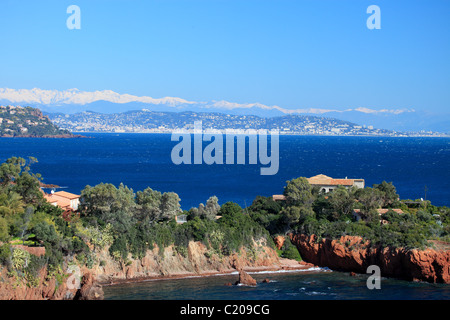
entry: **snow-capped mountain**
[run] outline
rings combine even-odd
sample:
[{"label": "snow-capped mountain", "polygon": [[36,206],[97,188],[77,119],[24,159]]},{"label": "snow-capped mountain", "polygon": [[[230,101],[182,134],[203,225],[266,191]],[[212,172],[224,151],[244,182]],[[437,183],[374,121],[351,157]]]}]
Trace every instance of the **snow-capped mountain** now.
[{"label": "snow-capped mountain", "polygon": [[207,112],[217,112],[241,115],[253,115],[268,117],[294,114],[315,115],[335,118],[369,126],[398,131],[413,131],[428,130],[444,132],[450,132],[450,114],[442,115],[435,115],[417,111],[412,108],[406,109],[386,109],[376,110],[372,108],[362,107],[340,109],[334,108],[307,108],[289,109],[274,105],[270,106],[259,103],[238,103],[221,100],[204,102],[190,101],[176,97],[155,98],[147,96],[138,96],[127,94],[122,94],[109,90],[89,92],[76,89],[70,89],[62,91],[56,90],[46,90],[37,88],[31,89],[20,89],[0,88],[0,104],[6,104],[27,105],[37,107],[46,112],[57,113],[73,113],[85,111],[93,111],[103,113],[113,113],[144,109],[155,111],[184,111]]}]

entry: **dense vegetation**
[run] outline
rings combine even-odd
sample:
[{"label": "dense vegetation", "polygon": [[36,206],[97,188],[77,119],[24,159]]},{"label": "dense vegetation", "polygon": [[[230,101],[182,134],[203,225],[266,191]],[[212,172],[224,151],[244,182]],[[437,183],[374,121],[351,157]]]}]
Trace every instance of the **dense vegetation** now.
[{"label": "dense vegetation", "polygon": [[[65,258],[77,255],[81,257],[89,255],[89,249],[83,240],[76,233],[69,223],[62,218],[62,210],[46,202],[40,190],[40,175],[30,172],[30,165],[37,160],[32,158],[27,161],[21,158],[10,158],[0,166],[0,258],[1,268],[6,267],[10,275],[19,278],[25,278],[29,284],[35,284],[38,272],[42,267],[47,266],[50,276],[63,277],[62,264]],[[16,243],[32,246],[45,246],[46,252],[45,256],[37,257],[22,249],[13,247]]]},{"label": "dense vegetation", "polygon": [[[331,193],[325,194],[312,187],[304,177],[288,181],[284,190],[285,201],[275,201],[270,197],[257,196],[251,206],[244,210],[236,203],[228,202],[220,206],[217,197],[211,197],[203,204],[184,212],[180,208],[180,198],[173,192],[161,193],[150,188],[136,192],[122,184],[117,187],[107,183],[86,187],[82,190],[79,212],[75,214],[63,214],[62,210],[46,202],[40,189],[41,175],[32,173],[30,167],[37,159],[10,158],[0,166],[0,270],[6,268],[10,276],[26,280],[29,285],[35,284],[38,271],[44,266],[48,267],[50,277],[63,278],[65,268],[71,264],[92,266],[104,263],[98,260],[97,251],[107,249],[113,259],[125,266],[131,258],[142,258],[148,250],[158,246],[160,255],[171,244],[180,255],[187,256],[189,241],[201,241],[208,249],[207,255],[226,256],[245,248],[252,252],[256,240],[273,247],[272,237],[292,232],[331,238],[338,238],[344,235],[361,236],[376,245],[410,248],[423,248],[428,245],[427,239],[437,239],[450,242],[450,209],[446,207],[436,207],[426,200],[407,205],[399,199],[394,186],[386,182],[362,189],[339,187]],[[279,252],[280,256],[297,260],[301,259],[296,249],[288,240]],[[45,246],[45,256],[37,257],[14,245]],[[381,216],[375,210],[379,208],[401,208],[405,214],[399,214],[391,210]],[[182,214],[186,215],[188,221],[180,225],[175,218]],[[352,214],[354,209],[360,209],[361,220],[357,222]]]},{"label": "dense vegetation", "polygon": [[[435,239],[450,242],[450,208],[433,206],[429,201],[400,201],[395,188],[392,184],[384,181],[380,184],[362,189],[353,188],[349,189],[339,185],[332,193],[321,193],[318,188],[311,187],[305,178],[298,178],[287,182],[284,192],[285,201],[276,202],[270,197],[257,197],[253,203],[248,209],[252,218],[266,228],[273,235],[291,232],[318,236],[319,239],[324,237],[334,239],[347,235],[354,236],[360,236],[376,245],[408,248],[424,248],[430,244],[427,240]],[[405,213],[400,214],[390,210],[381,215],[375,210],[379,208],[400,209]],[[353,214],[354,209],[359,209],[361,218],[358,222]],[[406,203],[412,203],[409,208]]]},{"label": "dense vegetation", "polygon": [[[110,255],[123,265],[127,264],[130,258],[142,258],[148,249],[158,246],[160,254],[164,254],[164,248],[173,244],[178,253],[187,257],[189,241],[202,241],[208,249],[208,255],[226,256],[245,248],[253,253],[255,240],[268,245],[273,245],[268,232],[259,224],[246,215],[240,206],[231,202],[219,206],[217,197],[212,197],[198,207],[184,212],[188,218],[185,224],[177,224],[175,217],[183,213],[180,207],[178,195],[172,192],[161,193],[150,188],[136,192],[122,184],[117,187],[111,184],[103,183],[93,187],[87,186],[81,191],[80,214],[63,215],[62,210],[47,203],[44,199],[39,184],[41,177],[30,172],[30,166],[36,159],[25,160],[20,158],[11,158],[0,166],[0,263],[8,269],[10,275],[20,278],[35,279],[39,269],[47,265],[54,275],[61,276],[63,271],[69,264],[85,265],[89,267],[103,262],[97,260],[96,251],[108,248]],[[45,246],[45,256],[38,258],[19,248],[14,248],[14,244]]]}]

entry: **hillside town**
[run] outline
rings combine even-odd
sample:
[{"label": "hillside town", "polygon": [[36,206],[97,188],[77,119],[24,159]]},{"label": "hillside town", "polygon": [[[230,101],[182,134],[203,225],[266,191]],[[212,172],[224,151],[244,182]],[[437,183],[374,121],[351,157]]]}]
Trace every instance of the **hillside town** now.
[{"label": "hillside town", "polygon": [[251,115],[235,115],[218,113],[190,112],[155,112],[145,109],[141,110],[109,114],[87,111],[74,114],[48,113],[49,118],[59,127],[74,132],[151,133],[169,133],[179,130],[192,130],[195,121],[202,121],[203,128],[222,132],[226,129],[231,129],[238,134],[250,129],[258,130],[262,129],[269,130],[279,130],[280,134],[299,135],[355,136],[442,136],[442,134],[433,132],[407,133],[375,128],[369,125],[360,125],[346,121],[324,117],[301,115],[291,115],[267,118]]},{"label": "hillside town", "polygon": [[0,137],[26,137],[71,136],[70,132],[66,130],[61,130],[54,125],[49,118],[36,108],[17,106],[9,106],[0,106]]}]

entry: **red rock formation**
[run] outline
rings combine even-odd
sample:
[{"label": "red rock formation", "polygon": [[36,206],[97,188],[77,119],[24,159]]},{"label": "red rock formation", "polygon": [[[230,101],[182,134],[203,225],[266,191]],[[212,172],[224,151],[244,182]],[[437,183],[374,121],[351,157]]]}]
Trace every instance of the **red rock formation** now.
[{"label": "red rock formation", "polygon": [[322,267],[328,267],[335,270],[350,272],[365,273],[369,265],[376,265],[380,267],[382,276],[398,278],[417,281],[424,281],[436,283],[450,283],[450,251],[429,249],[425,250],[409,250],[398,248],[383,248],[370,246],[369,242],[365,241],[360,237],[343,236],[338,240],[322,239],[318,240],[316,236],[308,236],[301,234],[296,235],[290,235],[291,240],[297,247],[303,260]]},{"label": "red rock formation", "polygon": [[236,285],[240,284],[245,285],[252,286],[256,286],[257,284],[256,280],[252,278],[249,274],[242,270],[240,271],[239,272],[239,279]]},{"label": "red rock formation", "polygon": [[[228,256],[210,255],[207,247],[200,242],[191,241],[188,246],[187,254],[183,255],[176,251],[174,246],[165,247],[161,253],[157,246],[147,252],[145,256],[140,259],[133,259],[130,254],[128,264],[119,263],[112,258],[107,247],[96,253],[99,263],[90,269],[81,270],[82,278],[80,290],[68,290],[66,283],[58,285],[54,279],[48,281],[46,271],[39,280],[39,286],[35,288],[28,288],[24,283],[20,288],[14,289],[14,279],[7,277],[6,272],[0,275],[0,279],[5,278],[6,282],[0,282],[0,299],[16,299],[21,300],[30,298],[35,299],[101,299],[103,295],[97,283],[104,284],[110,284],[125,281],[137,281],[150,278],[160,279],[161,278],[180,277],[196,275],[207,275],[221,273],[229,273],[239,270],[266,270],[301,269],[304,265],[292,260],[278,258],[277,252],[272,248],[255,242],[255,249],[259,253],[255,256],[251,250],[242,248],[240,253],[233,253]],[[256,286],[256,282],[244,278],[243,283]]]},{"label": "red rock formation", "polygon": [[0,300],[70,300],[74,299],[91,300],[103,299],[103,291],[100,285],[99,286],[90,272],[84,273],[80,289],[74,288],[69,288],[66,281],[59,284],[55,278],[47,279],[47,271],[45,267],[38,273],[39,281],[37,286],[29,286],[25,283],[19,282],[13,278],[9,277],[4,277],[0,272],[0,278],[4,279],[0,283]]},{"label": "red rock formation", "polygon": [[77,293],[75,297],[76,300],[103,300],[104,296],[103,291],[101,287],[95,280],[94,276],[89,272],[85,274],[84,273],[81,283],[81,287]]},{"label": "red rock formation", "polygon": [[285,237],[284,237],[280,235],[281,236],[276,236],[274,239],[275,246],[276,246],[278,250],[282,250],[281,249],[283,246],[285,242]]}]

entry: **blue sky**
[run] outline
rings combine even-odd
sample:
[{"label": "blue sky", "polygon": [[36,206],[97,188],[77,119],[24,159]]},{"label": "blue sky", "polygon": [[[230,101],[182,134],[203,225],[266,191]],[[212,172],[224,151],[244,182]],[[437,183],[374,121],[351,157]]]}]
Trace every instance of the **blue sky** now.
[{"label": "blue sky", "polygon": [[[142,0],[36,1],[2,0],[0,4],[0,38],[2,42],[0,53],[0,88],[28,89],[35,88],[65,90],[73,87],[85,91],[106,90],[156,98],[171,96],[197,101],[224,100],[240,103],[260,103],[288,108],[334,108],[339,109],[369,107],[374,109],[393,108],[411,108],[439,113],[447,112],[450,105],[450,19],[450,0],[413,1],[315,0],[304,1],[270,0]],[[66,27],[67,7],[73,3],[81,8],[81,30],[70,30]],[[370,30],[366,27],[367,7],[374,4],[381,8],[381,30]]]}]

